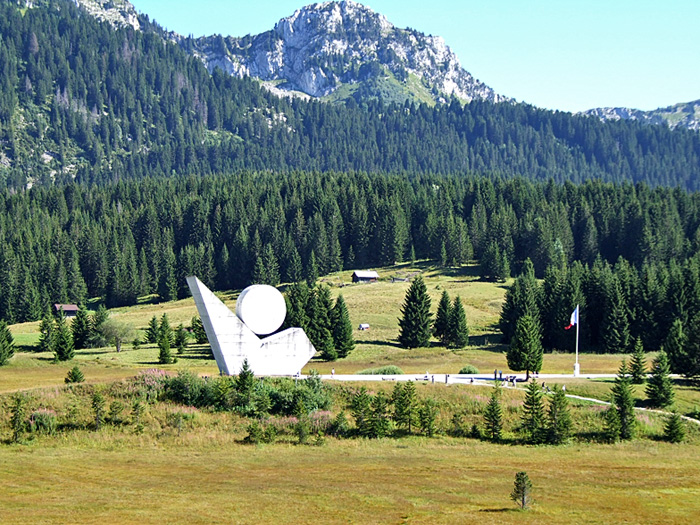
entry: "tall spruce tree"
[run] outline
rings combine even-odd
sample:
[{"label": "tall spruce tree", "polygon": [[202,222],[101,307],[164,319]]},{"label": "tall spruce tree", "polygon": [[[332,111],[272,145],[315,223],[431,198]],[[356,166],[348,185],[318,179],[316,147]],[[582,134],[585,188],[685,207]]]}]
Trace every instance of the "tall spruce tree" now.
[{"label": "tall spruce tree", "polygon": [[422,277],[418,276],[413,282],[407,291],[401,311],[402,316],[399,320],[400,333],[399,334],[399,341],[402,347],[407,348],[414,348],[427,346],[430,340],[431,332],[431,318],[430,307],[431,301],[425,284]]},{"label": "tall spruce tree", "polygon": [[523,412],[521,417],[522,423],[521,428],[527,441],[532,444],[538,444],[545,441],[545,413],[542,389],[534,379],[527,385],[525,398],[523,404]]},{"label": "tall spruce tree", "polygon": [[298,327],[307,330],[309,323],[309,318],[306,310],[309,299],[310,292],[306,282],[296,282],[287,289],[285,299],[287,307],[286,319],[284,324],[285,328]]},{"label": "tall spruce tree", "polygon": [[339,358],[347,357],[354,348],[355,345],[353,335],[353,330],[346,304],[342,294],[339,294],[331,312],[332,330],[334,345]]},{"label": "tall spruce tree", "polygon": [[628,309],[619,280],[617,278],[613,278],[606,292],[606,310],[603,320],[602,335],[605,352],[612,353],[625,353],[629,350],[630,344],[630,337],[628,313]]},{"label": "tall spruce tree", "polygon": [[433,335],[441,341],[445,346],[447,343],[446,337],[450,314],[451,304],[448,292],[447,291],[443,291],[437,310],[433,327]]},{"label": "tall spruce tree", "polygon": [[[683,353],[679,356],[678,363],[679,370],[676,371],[682,374],[687,378],[691,380],[695,380],[700,377],[700,330],[696,329],[690,330],[687,331],[687,339],[683,349]],[[692,318],[689,324],[690,327],[696,327],[700,326],[700,312]]]},{"label": "tall spruce tree", "polygon": [[512,286],[507,290],[499,321],[499,328],[503,334],[505,342],[509,343],[515,333],[516,322],[524,315],[529,315],[539,323],[540,321],[540,309],[539,305],[541,293],[540,286],[535,277],[534,268],[529,258],[525,260],[521,274],[517,277]]},{"label": "tall spruce tree", "polygon": [[447,330],[447,346],[450,348],[463,348],[468,344],[469,338],[469,332],[465,312],[459,296],[457,296],[454,301],[450,309]]},{"label": "tall spruce tree", "polygon": [[13,337],[9,329],[7,324],[4,320],[0,320],[0,366],[4,365],[15,354],[15,346]]},{"label": "tall spruce tree", "polygon": [[74,356],[74,348],[72,336],[64,315],[62,310],[56,318],[54,329],[54,345],[55,361],[66,361],[72,359]]},{"label": "tall spruce tree", "polygon": [[653,361],[651,373],[647,381],[646,392],[649,404],[653,407],[664,408],[673,404],[674,396],[672,381],[670,377],[670,369],[667,354],[662,350]]},{"label": "tall spruce tree", "polygon": [[91,331],[91,324],[87,310],[84,305],[81,305],[71,323],[71,328],[75,349],[78,350],[88,348]]},{"label": "tall spruce tree", "polygon": [[612,388],[612,403],[616,411],[619,424],[619,435],[621,440],[628,440],[634,438],[636,427],[636,421],[634,411],[634,399],[633,399],[629,369],[625,361],[623,360]]},{"label": "tall spruce tree", "polygon": [[633,384],[643,384],[646,379],[646,363],[644,350],[641,338],[639,336],[635,341],[634,351],[631,358],[630,367],[631,378]]},{"label": "tall spruce tree", "polygon": [[572,424],[572,420],[568,405],[568,400],[565,392],[559,385],[555,385],[548,409],[546,425],[547,427],[547,442],[554,445],[565,443],[571,437]]},{"label": "tall spruce tree", "polygon": [[675,373],[683,373],[687,365],[687,336],[685,332],[682,320],[677,318],[673,321],[663,344],[663,349],[668,356],[671,370]]},{"label": "tall spruce tree", "polygon": [[511,370],[518,371],[526,370],[526,380],[529,380],[529,372],[539,372],[542,366],[543,356],[543,350],[541,342],[541,336],[537,322],[529,315],[525,315],[517,321],[515,333],[506,355],[508,365]]},{"label": "tall spruce tree", "polygon": [[310,340],[323,359],[330,361],[337,359],[337,353],[334,346],[332,337],[329,313],[325,296],[327,288],[319,286],[310,291],[306,309],[306,315],[308,319],[307,334]]}]

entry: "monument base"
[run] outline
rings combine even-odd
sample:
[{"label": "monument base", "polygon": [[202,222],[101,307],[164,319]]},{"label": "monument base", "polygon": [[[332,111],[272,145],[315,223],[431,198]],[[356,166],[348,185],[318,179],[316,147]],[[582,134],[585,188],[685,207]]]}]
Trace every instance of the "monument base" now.
[{"label": "monument base", "polygon": [[573,373],[574,377],[579,377],[580,373],[580,365],[577,361],[574,366],[574,371]]}]

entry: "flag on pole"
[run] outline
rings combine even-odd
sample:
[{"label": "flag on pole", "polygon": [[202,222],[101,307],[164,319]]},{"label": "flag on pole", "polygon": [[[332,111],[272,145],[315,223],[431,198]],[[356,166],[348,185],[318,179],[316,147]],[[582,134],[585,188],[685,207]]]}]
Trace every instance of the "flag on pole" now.
[{"label": "flag on pole", "polygon": [[568,330],[575,325],[577,325],[579,321],[579,305],[577,305],[575,309],[572,313],[570,319],[570,324],[564,328]]}]

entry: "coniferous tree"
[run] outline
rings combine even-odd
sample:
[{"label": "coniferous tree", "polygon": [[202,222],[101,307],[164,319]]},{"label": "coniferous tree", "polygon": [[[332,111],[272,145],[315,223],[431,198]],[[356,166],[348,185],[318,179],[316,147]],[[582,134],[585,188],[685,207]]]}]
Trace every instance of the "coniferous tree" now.
[{"label": "coniferous tree", "polygon": [[88,313],[84,305],[81,305],[71,323],[71,328],[75,349],[78,350],[88,348],[91,332],[91,325]]},{"label": "coniferous tree", "polygon": [[208,340],[204,326],[199,315],[192,318],[190,327],[193,334],[195,338],[196,344],[207,344]]},{"label": "coniferous tree", "polygon": [[362,437],[371,437],[371,396],[367,393],[366,389],[363,387],[353,395],[351,402],[351,413],[355,421],[357,434]]},{"label": "coniferous tree", "polygon": [[405,297],[404,303],[401,309],[402,316],[399,320],[400,333],[399,334],[399,343],[405,348],[414,348],[427,346],[431,337],[430,301],[425,284],[421,276],[418,276],[411,285]]},{"label": "coniferous tree", "polygon": [[571,435],[572,421],[565,392],[559,385],[555,385],[548,409],[546,427],[547,425],[547,442],[551,444],[561,444],[567,442]]},{"label": "coniferous tree", "polygon": [[670,377],[670,369],[668,359],[665,352],[661,350],[653,362],[651,372],[647,382],[646,393],[649,403],[653,407],[664,408],[673,404],[674,396],[672,381]]},{"label": "coniferous tree", "polygon": [[536,381],[534,380],[527,384],[526,395],[523,404],[523,412],[521,417],[522,423],[521,427],[525,435],[527,441],[532,444],[538,444],[544,442],[545,438],[545,413],[542,390]]},{"label": "coniferous tree", "polygon": [[307,305],[309,301],[310,292],[308,287],[305,282],[295,282],[287,290],[285,298],[287,309],[286,317],[284,325],[286,328],[293,327],[298,327],[307,330],[309,323],[309,318],[307,312]]},{"label": "coniferous tree", "polygon": [[159,332],[157,343],[159,350],[159,355],[158,360],[159,364],[169,364],[173,363],[171,351],[170,337],[165,332]]},{"label": "coniferous tree", "polygon": [[346,304],[342,295],[340,293],[337,298],[334,306],[331,312],[331,321],[334,346],[339,358],[347,357],[354,348],[355,345],[353,335],[353,330]]},{"label": "coniferous tree", "polygon": [[681,418],[678,413],[674,412],[667,419],[664,429],[664,439],[672,443],[679,443],[683,441],[685,437],[685,429]]},{"label": "coniferous tree", "polygon": [[0,320],[0,366],[4,365],[15,353],[15,346],[13,338],[5,320]]},{"label": "coniferous tree", "polygon": [[432,399],[425,399],[419,404],[418,411],[418,416],[421,432],[428,437],[433,437],[437,431],[436,423],[438,412],[438,404]]},{"label": "coniferous tree", "polygon": [[513,491],[511,493],[510,498],[523,510],[527,510],[532,503],[532,498],[531,494],[532,490],[532,484],[526,472],[522,471],[517,473],[515,478]]},{"label": "coniferous tree", "polygon": [[668,356],[671,370],[675,373],[683,373],[687,366],[687,337],[685,333],[682,321],[676,318],[671,325],[667,336],[663,344],[663,349]]},{"label": "coniferous tree", "polygon": [[503,334],[506,343],[510,342],[514,334],[517,321],[524,315],[529,315],[539,323],[540,319],[540,309],[539,305],[541,292],[540,287],[535,277],[534,268],[530,259],[526,259],[523,265],[523,270],[506,293],[505,301],[503,305],[499,321],[499,328]]},{"label": "coniferous tree", "polygon": [[56,318],[54,329],[54,337],[53,341],[54,345],[55,361],[66,361],[72,359],[74,356],[74,349],[72,335],[66,321],[64,314],[60,311],[59,314]]},{"label": "coniferous tree", "polygon": [[447,346],[451,348],[463,348],[468,344],[469,338],[469,332],[465,313],[459,296],[457,296],[454,301],[450,309],[447,330]]},{"label": "coniferous tree", "polygon": [[[687,331],[687,339],[683,349],[680,359],[677,359],[679,368],[677,372],[682,374],[689,379],[694,380],[700,377],[700,330],[695,329]],[[700,312],[691,319],[689,326],[694,327],[700,326]]]},{"label": "coniferous tree", "polygon": [[621,440],[628,440],[634,438],[636,427],[636,421],[634,411],[634,402],[631,385],[631,380],[628,367],[625,361],[623,360],[617,375],[614,386],[612,388],[612,403],[617,413],[619,425],[619,435]]},{"label": "coniferous tree", "polygon": [[104,420],[104,415],[106,402],[103,395],[99,392],[95,392],[92,397],[92,403],[91,403],[95,418],[95,430],[99,431],[101,425]]},{"label": "coniferous tree", "polygon": [[39,351],[42,352],[54,352],[54,322],[52,318],[47,315],[45,315],[42,319],[40,326]]},{"label": "coniferous tree", "polygon": [[607,307],[605,315],[603,319],[602,334],[604,346],[604,350],[609,353],[625,353],[629,350],[630,342],[629,323],[627,311],[627,305],[618,279],[614,278],[607,291]]},{"label": "coniferous tree", "polygon": [[78,365],[75,365],[68,373],[64,381],[65,383],[69,384],[76,383],[80,383],[84,381],[84,374],[80,369]]},{"label": "coniferous tree", "polygon": [[154,314],[149,323],[145,333],[146,343],[153,344],[157,343],[158,339],[159,326],[157,317]]},{"label": "coniferous tree", "polygon": [[389,401],[383,392],[379,392],[373,396],[370,405],[370,429],[371,437],[376,438],[386,437],[389,433],[391,428],[391,421],[389,415]]},{"label": "coniferous tree", "polygon": [[508,365],[511,370],[518,371],[526,370],[526,380],[529,380],[529,372],[539,372],[542,366],[543,354],[543,349],[541,343],[541,337],[537,323],[530,315],[525,315],[517,321],[515,333],[506,355]]},{"label": "coniferous tree", "polygon": [[615,443],[620,439],[621,433],[621,427],[619,413],[613,403],[610,407],[605,410],[604,415],[604,435],[606,440],[611,443]]},{"label": "coniferous tree", "polygon": [[183,354],[185,350],[187,343],[188,339],[188,335],[182,323],[180,323],[175,331],[174,341],[175,339],[175,346],[179,354]]},{"label": "coniferous tree", "polygon": [[171,348],[175,342],[174,333],[168,319],[167,313],[164,313],[161,318],[160,322],[158,326],[158,335],[159,339],[163,338],[167,338]]},{"label": "coniferous tree", "polygon": [[502,415],[502,409],[500,403],[500,389],[497,383],[484,412],[485,435],[492,441],[497,442],[502,439],[503,426]]},{"label": "coniferous tree", "polygon": [[415,386],[412,381],[407,381],[405,384],[397,383],[394,388],[392,395],[392,402],[394,409],[394,413],[393,418],[398,428],[404,429],[411,435],[412,427],[416,424],[418,413],[418,403],[416,395]]},{"label": "coniferous tree", "polygon": [[448,292],[447,291],[443,291],[438,307],[433,327],[433,335],[446,345],[446,337],[450,315],[451,304]]},{"label": "coniferous tree", "polygon": [[319,276],[319,271],[314,251],[312,250],[310,254],[309,259],[306,266],[305,277],[306,282],[309,288],[313,288],[314,287]]},{"label": "coniferous tree", "polygon": [[108,343],[104,337],[101,330],[102,326],[109,318],[109,313],[104,305],[100,305],[97,310],[92,316],[91,325],[91,331],[88,345],[93,348],[106,346]]},{"label": "coniferous tree", "polygon": [[646,379],[646,363],[643,345],[641,338],[638,337],[635,342],[634,352],[631,357],[630,368],[631,378],[633,384],[643,384]]},{"label": "coniferous tree", "polygon": [[323,359],[331,361],[336,360],[338,356],[334,346],[326,297],[329,292],[328,287],[318,286],[309,293],[309,298],[306,307],[306,314],[308,319],[307,334],[310,340],[318,352],[320,352]]}]

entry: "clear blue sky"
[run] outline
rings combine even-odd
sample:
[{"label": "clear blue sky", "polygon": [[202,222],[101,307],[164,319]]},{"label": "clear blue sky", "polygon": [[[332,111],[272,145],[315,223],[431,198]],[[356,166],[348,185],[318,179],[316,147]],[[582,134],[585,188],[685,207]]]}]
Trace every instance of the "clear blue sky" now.
[{"label": "clear blue sky", "polygon": [[[545,108],[575,111],[604,106],[620,106],[648,110],[677,103],[700,99],[700,0],[367,0],[361,3],[386,16],[395,26],[412,28],[427,34],[442,36],[457,55],[464,68],[501,94]],[[312,1],[300,0],[131,0],[137,10],[147,14],[161,25],[182,34],[197,36],[215,34],[242,36],[272,29],[277,21]]]}]

